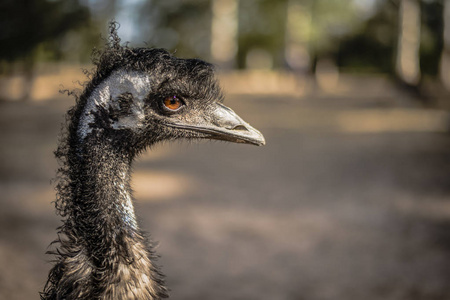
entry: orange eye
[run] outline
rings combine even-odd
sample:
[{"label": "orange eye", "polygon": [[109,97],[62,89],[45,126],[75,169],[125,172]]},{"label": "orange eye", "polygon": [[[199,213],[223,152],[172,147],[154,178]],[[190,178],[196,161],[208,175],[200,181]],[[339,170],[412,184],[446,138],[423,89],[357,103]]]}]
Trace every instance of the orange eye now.
[{"label": "orange eye", "polygon": [[168,109],[174,111],[178,110],[183,104],[183,102],[175,96],[171,96],[164,99],[164,106]]}]

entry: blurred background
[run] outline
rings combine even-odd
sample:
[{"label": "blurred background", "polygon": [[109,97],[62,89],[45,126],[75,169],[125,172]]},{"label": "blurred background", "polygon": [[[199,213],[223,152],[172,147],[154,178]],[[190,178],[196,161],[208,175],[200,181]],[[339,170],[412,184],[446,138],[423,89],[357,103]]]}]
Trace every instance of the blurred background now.
[{"label": "blurred background", "polygon": [[0,0],[0,299],[34,299],[42,289],[51,265],[44,251],[55,238],[60,219],[54,212],[52,179],[58,166],[53,156],[65,111],[74,103],[74,98],[61,94],[58,90],[82,88],[79,83],[88,80],[82,71],[91,69],[90,58],[93,48],[102,48],[111,18],[120,23],[119,36],[132,46],[165,47],[179,57],[196,57],[215,63],[226,95],[225,103],[265,134],[267,146],[259,148],[234,144],[214,143],[160,145],[142,156],[136,164],[133,180],[142,227],[160,244],[157,250],[173,299],[450,299],[450,0],[38,0]]}]

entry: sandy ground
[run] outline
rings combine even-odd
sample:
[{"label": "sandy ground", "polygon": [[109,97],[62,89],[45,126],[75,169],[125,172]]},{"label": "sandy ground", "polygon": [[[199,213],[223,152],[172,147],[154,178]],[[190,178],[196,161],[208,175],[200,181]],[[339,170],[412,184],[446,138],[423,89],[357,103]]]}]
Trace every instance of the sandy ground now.
[{"label": "sandy ground", "polygon": [[[157,250],[173,299],[284,299],[288,300],[417,299],[450,299],[450,135],[443,132],[449,119],[445,112],[415,108],[382,97],[359,99],[325,96],[318,98],[234,95],[225,100],[227,104],[266,135],[267,145],[261,148],[220,142],[193,144],[183,143],[165,144],[142,156],[136,164],[134,182],[137,198],[137,211],[142,225],[160,245]],[[57,99],[37,103],[0,102],[0,299],[37,299],[51,265],[45,251],[54,238],[60,221],[53,209],[54,190],[50,182],[57,166],[52,154],[64,112],[70,105],[70,100]]]}]

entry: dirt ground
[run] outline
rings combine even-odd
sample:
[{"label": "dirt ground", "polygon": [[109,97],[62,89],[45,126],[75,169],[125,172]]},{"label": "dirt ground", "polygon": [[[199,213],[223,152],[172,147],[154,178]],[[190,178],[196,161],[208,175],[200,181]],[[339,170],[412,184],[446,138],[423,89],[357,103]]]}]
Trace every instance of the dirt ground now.
[{"label": "dirt ground", "polygon": [[[136,191],[137,211],[142,225],[160,245],[157,250],[173,299],[343,300],[376,299],[450,299],[450,135],[445,132],[450,120],[445,112],[405,105],[410,100],[397,101],[388,96],[343,98],[329,95],[317,97],[231,95],[225,102],[266,136],[267,146],[260,147],[212,142],[163,144],[142,156],[136,164],[133,184]],[[71,105],[71,99],[55,99],[41,102],[0,102],[0,299],[37,299],[51,265],[45,251],[55,236],[60,220],[54,213],[52,179],[57,166],[52,154],[65,110]]]}]

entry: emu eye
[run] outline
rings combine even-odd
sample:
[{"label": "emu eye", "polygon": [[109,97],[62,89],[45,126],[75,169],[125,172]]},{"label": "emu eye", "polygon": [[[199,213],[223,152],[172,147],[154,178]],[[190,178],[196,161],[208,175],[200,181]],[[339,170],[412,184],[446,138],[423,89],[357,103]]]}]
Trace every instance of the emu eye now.
[{"label": "emu eye", "polygon": [[166,97],[163,102],[163,103],[165,107],[166,108],[171,111],[176,111],[181,108],[184,104],[183,101],[175,96],[169,96],[171,97]]}]

